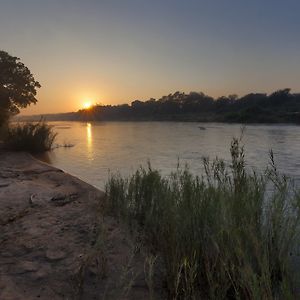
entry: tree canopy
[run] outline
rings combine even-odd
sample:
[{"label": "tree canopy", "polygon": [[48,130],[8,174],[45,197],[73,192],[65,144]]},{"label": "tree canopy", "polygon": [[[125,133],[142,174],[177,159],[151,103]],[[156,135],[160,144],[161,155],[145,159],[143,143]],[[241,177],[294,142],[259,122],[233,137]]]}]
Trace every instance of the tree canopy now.
[{"label": "tree canopy", "polygon": [[35,80],[33,75],[27,67],[22,63],[18,57],[11,56],[11,55],[4,51],[0,51],[0,125],[4,123],[9,116],[19,113],[19,108],[24,108],[33,103],[35,104],[37,101],[36,97],[37,89],[41,87],[38,81]]},{"label": "tree canopy", "polygon": [[109,105],[97,105],[87,110],[82,110],[77,113],[77,119],[94,120],[128,120],[183,121],[201,121],[251,123],[284,123],[288,122],[293,123],[300,123],[300,94],[292,94],[288,88],[275,91],[275,92],[269,95],[262,93],[253,93],[240,97],[234,94],[227,96],[223,96],[216,99],[201,92],[191,92],[187,94],[183,92],[178,92],[164,96],[157,100],[152,98],[146,101],[136,100],[131,103],[131,105],[126,104],[113,106]]}]

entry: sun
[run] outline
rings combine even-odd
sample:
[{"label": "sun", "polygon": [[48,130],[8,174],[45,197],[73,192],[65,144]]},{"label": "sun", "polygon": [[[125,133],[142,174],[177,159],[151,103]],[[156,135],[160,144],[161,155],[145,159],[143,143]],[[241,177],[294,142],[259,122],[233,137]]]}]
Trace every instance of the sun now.
[{"label": "sun", "polygon": [[83,108],[86,109],[90,109],[92,107],[92,103],[90,101],[86,101],[85,103],[84,101]]}]

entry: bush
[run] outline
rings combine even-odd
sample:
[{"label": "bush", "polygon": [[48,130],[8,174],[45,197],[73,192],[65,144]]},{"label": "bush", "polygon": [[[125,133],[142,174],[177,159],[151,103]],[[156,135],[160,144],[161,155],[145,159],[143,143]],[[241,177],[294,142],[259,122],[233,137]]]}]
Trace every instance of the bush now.
[{"label": "bush", "polygon": [[156,254],[161,256],[166,270],[166,281],[171,299],[292,299],[292,272],[290,268],[290,256],[299,240],[300,193],[293,189],[290,180],[278,174],[271,152],[271,164],[262,175],[247,171],[245,166],[244,151],[238,139],[233,139],[231,146],[232,161],[230,166],[226,166],[223,160],[216,159],[211,162],[207,159],[203,159],[205,176],[194,176],[187,167],[179,169],[168,177],[163,177],[149,165],[147,169],[141,168],[131,177],[123,178],[119,175],[112,175],[106,186],[106,207],[108,211],[128,222],[132,226],[142,229],[147,244]]},{"label": "bush", "polygon": [[51,150],[52,145],[55,139],[56,135],[50,126],[42,121],[36,123],[16,124],[16,126],[12,126],[9,128],[6,136],[4,142],[8,149],[16,151],[27,151],[33,153],[37,153],[46,151]]}]

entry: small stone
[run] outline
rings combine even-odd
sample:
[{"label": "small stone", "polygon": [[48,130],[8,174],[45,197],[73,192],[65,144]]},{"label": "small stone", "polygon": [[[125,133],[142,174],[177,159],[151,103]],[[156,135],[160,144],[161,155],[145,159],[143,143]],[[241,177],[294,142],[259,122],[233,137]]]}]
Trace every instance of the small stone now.
[{"label": "small stone", "polygon": [[37,263],[30,261],[25,261],[23,262],[19,265],[16,273],[21,274],[29,272],[34,272],[38,270],[39,269],[39,265]]},{"label": "small stone", "polygon": [[47,273],[43,271],[40,271],[36,272],[36,273],[34,277],[37,281],[38,280],[45,278],[47,275]]},{"label": "small stone", "polygon": [[38,271],[34,273],[33,277],[35,280],[39,280],[45,278],[50,274],[51,274],[51,267],[49,266],[42,266]]},{"label": "small stone", "polygon": [[51,261],[60,260],[65,258],[66,257],[66,253],[64,251],[60,250],[47,250],[46,253],[46,258],[50,260]]},{"label": "small stone", "polygon": [[35,244],[31,241],[27,241],[23,243],[23,246],[26,252],[33,251],[31,250],[35,248]]}]

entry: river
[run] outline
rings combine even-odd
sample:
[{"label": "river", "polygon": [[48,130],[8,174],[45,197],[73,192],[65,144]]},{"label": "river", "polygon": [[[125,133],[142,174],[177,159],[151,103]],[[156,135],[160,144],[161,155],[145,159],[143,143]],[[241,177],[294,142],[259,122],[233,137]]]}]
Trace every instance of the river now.
[{"label": "river", "polygon": [[[202,162],[202,156],[208,156],[212,159],[216,157],[223,158],[228,164],[230,160],[230,145],[232,138],[240,136],[242,125],[234,124],[206,123],[160,122],[50,122],[57,134],[56,143],[60,145],[69,144],[75,145],[71,147],[59,147],[48,154],[47,161],[56,167],[60,168],[99,188],[103,189],[110,173],[119,172],[124,175],[130,174],[141,165],[145,166],[149,160],[153,168],[157,168],[166,175],[175,170],[178,162],[182,165],[187,163],[193,173],[203,173]],[[245,146],[247,167],[262,171],[268,165],[270,148],[274,153],[278,170],[300,182],[300,126],[288,125],[246,125],[242,142]]]}]

